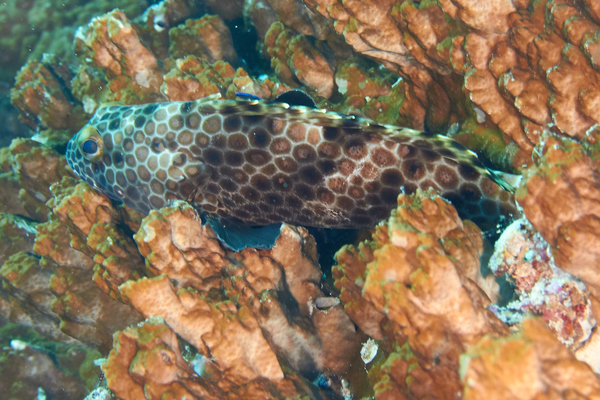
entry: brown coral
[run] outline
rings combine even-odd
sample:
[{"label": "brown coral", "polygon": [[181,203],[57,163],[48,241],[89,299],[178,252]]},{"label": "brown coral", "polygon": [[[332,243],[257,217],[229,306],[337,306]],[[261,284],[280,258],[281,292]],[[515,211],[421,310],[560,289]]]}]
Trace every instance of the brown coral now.
[{"label": "brown coral", "polygon": [[[53,272],[49,285],[52,292],[57,298],[52,305],[52,311],[61,318],[61,330],[79,340],[105,349],[110,346],[112,333],[140,320],[139,314],[114,299],[118,296],[117,286],[124,281],[140,276],[141,258],[129,239],[113,226],[120,218],[119,210],[113,208],[108,199],[84,184],[75,185],[74,179],[66,178],[60,183],[52,186],[55,198],[49,203],[53,210],[49,222],[39,225],[34,251],[44,258],[44,267]],[[99,288],[94,281],[98,282]]]},{"label": "brown coral", "polygon": [[600,283],[597,268],[600,263],[600,196],[600,183],[592,160],[582,145],[570,139],[548,135],[540,146],[535,166],[529,169],[524,178],[524,182],[517,192],[517,200],[522,207],[527,218],[550,245],[557,266],[581,279],[597,299],[600,294]]},{"label": "brown coral", "polygon": [[0,266],[13,254],[21,252],[29,252],[32,250],[35,237],[35,224],[11,214],[0,213]]},{"label": "brown coral", "polygon": [[194,56],[204,59],[210,63],[221,60],[233,63],[238,62],[238,57],[234,49],[230,31],[223,21],[217,16],[205,16],[200,19],[196,20],[189,19],[183,24],[169,30],[170,44],[169,55],[174,58],[182,58],[186,56]]},{"label": "brown coral", "polygon": [[545,399],[568,398],[593,399],[600,397],[600,380],[586,364],[577,361],[573,355],[557,340],[540,319],[527,319],[523,323],[518,332],[508,338],[487,336],[465,353],[461,359],[461,377],[464,383],[464,399]]},{"label": "brown coral", "polygon": [[[373,372],[376,382],[389,378],[395,383],[386,389],[374,384],[376,391],[387,392],[386,396],[423,396],[422,390],[433,390],[427,393],[446,393],[445,398],[451,398],[460,385],[457,371],[459,355],[484,335],[491,333],[506,334],[507,328],[483,307],[489,304],[489,300],[475,283],[479,278],[479,255],[482,250],[480,231],[470,222],[463,223],[452,206],[438,196],[419,191],[411,196],[401,195],[398,200],[399,206],[386,225],[378,226],[372,241],[361,245],[358,250],[351,247],[344,247],[336,256],[340,265],[333,270],[336,284],[342,291],[340,296],[350,315],[360,327],[373,336],[385,338],[393,343],[401,338],[410,346],[416,357],[398,357],[397,351],[391,353],[386,361],[381,360],[376,370],[390,361],[399,364],[389,374]],[[420,366],[411,372],[406,367],[415,362]],[[411,375],[412,384],[403,383]],[[389,352],[393,347],[391,342],[388,346]],[[436,385],[427,389],[427,385]]]},{"label": "brown coral", "polygon": [[0,192],[0,199],[2,206],[2,212],[16,214],[39,221],[46,221],[49,210],[45,203],[53,196],[49,187],[66,176],[70,176],[65,158],[57,152],[29,139],[15,139],[3,154],[3,167],[0,176],[0,184],[3,188]]},{"label": "brown coral", "polygon": [[221,17],[227,20],[232,20],[241,17],[243,13],[244,0],[233,0],[225,2],[217,0],[206,0],[205,2],[208,7],[215,13]]},{"label": "brown coral", "polygon": [[21,252],[13,255],[4,262],[0,269],[0,275],[2,279],[2,284],[0,306],[0,319],[21,325],[31,327],[58,342],[73,344],[79,343],[60,330],[60,318],[52,312],[52,304],[55,298],[48,287],[52,278],[52,271],[41,267],[39,258],[27,253]]},{"label": "brown coral", "polygon": [[272,25],[266,34],[265,41],[266,51],[271,58],[271,65],[280,79],[285,83],[292,86],[296,86],[298,81],[321,96],[327,98],[332,95],[334,87],[333,71],[327,60],[316,50],[304,36],[294,34],[291,30],[287,29],[279,21]]},{"label": "brown coral", "polygon": [[71,135],[79,130],[85,123],[85,118],[82,114],[81,104],[71,96],[71,85],[72,73],[67,65],[51,55],[45,55],[40,62],[31,61],[24,65],[16,76],[15,86],[11,91],[11,102],[20,112],[20,119],[33,129],[42,129],[41,137],[53,144],[65,145]]},{"label": "brown coral", "polygon": [[[305,4],[331,21],[336,31],[358,52],[374,59],[406,78],[425,111],[428,127],[441,127],[454,120],[464,121],[466,114],[476,115],[481,127],[498,126],[505,136],[505,147],[515,143],[520,149],[520,153],[507,149],[513,167],[519,169],[530,162],[529,157],[544,127],[552,121],[563,135],[582,139],[587,129],[600,121],[597,111],[600,76],[595,69],[598,25],[591,6],[580,7],[570,2],[512,2],[499,0],[485,3],[472,1],[412,2],[370,2],[323,0],[304,0]],[[486,140],[468,141],[484,152],[488,151]],[[468,96],[464,98],[460,84]]]},{"label": "brown coral", "polygon": [[[0,368],[3,372],[3,376],[0,380],[0,390],[6,398],[14,398],[61,397],[77,399],[82,398],[87,392],[86,388],[78,378],[60,368],[56,363],[55,354],[45,351],[37,346],[31,345],[19,340],[12,340],[11,347],[0,349]],[[70,356],[78,356],[77,351],[72,351]]]},{"label": "brown coral", "polygon": [[[93,19],[87,27],[81,27],[76,34],[75,47],[78,54],[95,65],[106,70],[109,86],[114,95],[114,100],[127,104],[132,104],[162,100],[158,89],[162,83],[162,74],[156,58],[152,52],[142,44],[138,34],[127,18],[121,11],[115,11]],[[88,64],[87,60],[81,63]]]},{"label": "brown coral", "polygon": [[[135,238],[150,270],[156,274],[166,274],[150,280],[131,281],[119,288],[127,300],[145,315],[161,316],[179,334],[206,356],[210,354],[218,369],[223,371],[225,380],[238,384],[242,381],[262,377],[278,380],[285,376],[278,360],[284,360],[297,370],[308,372],[316,369],[330,373],[343,374],[355,352],[359,340],[354,327],[337,302],[327,302],[328,296],[317,284],[322,274],[316,265],[316,248],[313,239],[304,231],[285,226],[274,248],[269,250],[246,249],[236,253],[225,250],[208,227],[202,227],[195,211],[186,203],[180,203],[152,213],[145,220]],[[227,297],[216,296],[215,288]],[[291,313],[290,304],[294,304],[295,312]],[[173,284],[182,289],[177,291]]]}]

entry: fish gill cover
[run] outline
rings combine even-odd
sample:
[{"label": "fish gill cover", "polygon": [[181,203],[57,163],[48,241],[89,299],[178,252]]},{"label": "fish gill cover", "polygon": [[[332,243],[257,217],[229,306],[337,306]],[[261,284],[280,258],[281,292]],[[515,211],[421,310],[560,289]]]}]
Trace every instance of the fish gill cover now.
[{"label": "fish gill cover", "polygon": [[[0,150],[0,271],[1,391],[6,398],[142,398],[262,399],[266,398],[363,399],[598,398],[600,394],[597,327],[600,280],[600,184],[598,180],[598,30],[600,7],[593,1],[366,1],[272,0],[125,2],[32,1],[0,3],[2,78],[26,128],[18,127],[5,108],[4,139],[21,136]],[[219,226],[283,222],[272,246],[231,250],[202,218],[218,216]],[[317,103],[278,102],[276,97],[292,89],[302,89]],[[343,233],[334,240],[319,228],[362,228],[357,237]],[[503,213],[506,217],[492,233],[484,223]],[[334,264],[323,253],[333,254],[340,240],[349,240],[336,254]],[[500,236],[493,250],[486,238]]]}]

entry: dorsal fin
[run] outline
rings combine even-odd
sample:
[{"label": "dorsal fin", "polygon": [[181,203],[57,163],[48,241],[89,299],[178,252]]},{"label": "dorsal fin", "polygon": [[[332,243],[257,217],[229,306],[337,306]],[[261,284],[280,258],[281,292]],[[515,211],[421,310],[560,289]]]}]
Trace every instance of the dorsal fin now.
[{"label": "dorsal fin", "polygon": [[314,100],[307,94],[301,90],[295,89],[283,93],[277,96],[272,102],[279,103],[286,103],[292,106],[303,106],[316,109],[317,106]]}]

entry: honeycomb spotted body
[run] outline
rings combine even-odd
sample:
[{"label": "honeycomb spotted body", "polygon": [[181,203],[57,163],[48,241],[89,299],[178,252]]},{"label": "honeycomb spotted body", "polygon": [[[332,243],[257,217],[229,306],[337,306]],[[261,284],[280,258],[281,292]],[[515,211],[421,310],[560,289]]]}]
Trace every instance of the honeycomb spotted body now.
[{"label": "honeycomb spotted body", "polygon": [[68,144],[67,161],[76,174],[100,191],[143,213],[167,205],[170,200],[183,199],[192,202],[206,215],[246,225],[264,225],[279,222],[326,228],[369,228],[388,216],[400,192],[411,193],[418,189],[434,188],[455,204],[461,215],[484,225],[494,224],[500,215],[516,214],[513,195],[498,185],[494,176],[483,167],[475,155],[447,137],[419,132],[411,129],[380,125],[362,118],[282,103],[267,103],[255,100],[224,100],[206,98],[193,102],[181,102],[126,106],[107,106],[99,109],[91,120]]}]

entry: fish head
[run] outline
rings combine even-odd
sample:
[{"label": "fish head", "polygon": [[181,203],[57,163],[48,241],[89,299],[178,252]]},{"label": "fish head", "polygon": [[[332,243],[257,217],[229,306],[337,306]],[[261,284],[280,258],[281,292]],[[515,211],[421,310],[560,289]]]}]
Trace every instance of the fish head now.
[{"label": "fish head", "polygon": [[211,168],[199,160],[189,151],[188,146],[181,146],[179,139],[187,135],[186,140],[193,141],[193,132],[167,128],[158,128],[157,113],[164,107],[159,104],[134,106],[109,106],[99,109],[94,116],[68,143],[66,155],[68,164],[79,177],[100,192],[115,200],[119,201],[136,210],[146,214],[152,209],[156,209],[166,206],[170,200],[185,200],[193,197],[202,187],[212,172]]}]

